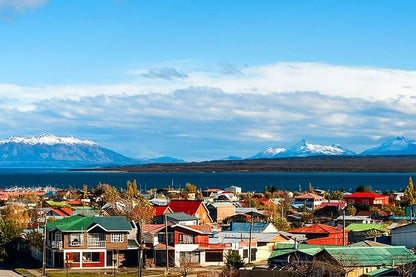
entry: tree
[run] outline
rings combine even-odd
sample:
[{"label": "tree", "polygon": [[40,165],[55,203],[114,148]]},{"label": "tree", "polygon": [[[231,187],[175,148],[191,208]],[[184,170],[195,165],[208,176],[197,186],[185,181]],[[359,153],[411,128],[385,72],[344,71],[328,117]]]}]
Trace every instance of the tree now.
[{"label": "tree", "polygon": [[224,255],[226,261],[226,265],[228,269],[233,269],[231,268],[238,269],[244,266],[245,263],[244,262],[243,258],[242,258],[237,250],[229,250],[227,254]]},{"label": "tree", "polygon": [[143,251],[144,247],[143,242],[143,232],[144,224],[150,222],[153,218],[155,214],[155,211],[149,201],[140,194],[138,194],[131,202],[132,206],[128,213],[128,217],[138,223],[139,228],[137,236],[140,246],[138,258],[139,258],[139,275],[141,276],[142,263],[143,257]]},{"label": "tree", "polygon": [[17,242],[17,240],[20,236],[23,230],[22,225],[17,221],[13,218],[0,218],[0,248],[2,253],[6,258],[10,256],[8,255],[15,254],[16,254]]},{"label": "tree", "polygon": [[279,231],[286,231],[290,229],[290,225],[286,218],[279,217],[275,217],[271,222],[276,226]]},{"label": "tree", "polygon": [[190,183],[186,183],[185,188],[186,191],[190,193],[196,193],[197,191],[197,187],[194,185]]},{"label": "tree", "polygon": [[348,215],[356,216],[354,215],[357,213],[357,209],[353,206],[355,205],[349,204],[348,204],[346,208],[345,208]]},{"label": "tree", "polygon": [[360,185],[356,188],[356,192],[371,192],[371,190],[372,192],[371,187],[362,185]]},{"label": "tree", "polygon": [[339,190],[333,190],[335,191],[331,191],[329,198],[329,199],[334,200],[342,200],[344,197],[344,192],[343,192]]},{"label": "tree", "polygon": [[412,205],[416,204],[416,199],[415,194],[416,194],[413,183],[412,178],[413,177],[409,177],[408,184],[404,192],[403,201],[406,205]]},{"label": "tree", "polygon": [[85,184],[83,186],[83,198],[86,199],[88,195],[88,186],[89,185]]},{"label": "tree", "polygon": [[289,255],[287,259],[288,259],[288,263],[287,263],[283,266],[282,270],[295,274],[295,276],[304,277],[308,276],[312,276],[315,269],[316,268],[316,264],[314,258],[310,259],[307,259],[297,252],[293,252],[295,253]]}]

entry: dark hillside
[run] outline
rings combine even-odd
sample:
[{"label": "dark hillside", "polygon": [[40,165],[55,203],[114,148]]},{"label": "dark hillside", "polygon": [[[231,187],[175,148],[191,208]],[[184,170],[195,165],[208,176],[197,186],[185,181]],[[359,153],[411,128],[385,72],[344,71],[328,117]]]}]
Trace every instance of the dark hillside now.
[{"label": "dark hillside", "polygon": [[357,172],[370,173],[383,172],[390,173],[395,172],[399,173],[416,172],[416,155],[410,155],[408,156],[319,156],[296,158],[265,159],[230,161],[213,161],[185,163],[153,164],[124,166],[115,168],[95,169],[93,170],[106,171],[150,172]]}]

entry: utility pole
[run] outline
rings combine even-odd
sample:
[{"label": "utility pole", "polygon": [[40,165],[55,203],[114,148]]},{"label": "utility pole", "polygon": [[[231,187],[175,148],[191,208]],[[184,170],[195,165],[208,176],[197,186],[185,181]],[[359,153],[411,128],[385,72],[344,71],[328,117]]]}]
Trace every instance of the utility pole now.
[{"label": "utility pole", "polygon": [[167,220],[167,215],[165,212],[164,216],[165,230],[165,236],[166,252],[166,275],[169,271],[169,261],[168,244],[168,230],[167,225],[168,227]]},{"label": "utility pole", "polygon": [[251,263],[251,250],[252,236],[253,220],[253,212],[252,212],[250,221],[249,236],[249,246],[248,253],[249,251],[248,256],[248,263]]},{"label": "utility pole", "polygon": [[346,244],[345,228],[345,209],[344,207],[343,214],[343,246],[347,245]]},{"label": "utility pole", "polygon": [[43,240],[43,244],[42,261],[42,275],[40,276],[44,277],[47,276],[46,273],[46,249],[47,231],[47,221],[46,212],[44,218],[45,222],[44,220]]}]

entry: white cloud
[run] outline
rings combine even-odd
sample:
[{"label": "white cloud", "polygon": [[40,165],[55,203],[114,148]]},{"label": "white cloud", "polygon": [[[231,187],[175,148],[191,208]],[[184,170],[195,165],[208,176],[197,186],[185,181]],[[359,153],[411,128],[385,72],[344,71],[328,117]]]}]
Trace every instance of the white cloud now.
[{"label": "white cloud", "polygon": [[0,9],[3,7],[12,8],[18,11],[21,11],[27,9],[38,8],[43,6],[49,1],[47,0],[0,0]]},{"label": "white cloud", "polygon": [[[291,145],[305,136],[314,143],[339,143],[358,152],[373,140],[392,135],[409,134],[416,129],[416,123],[410,119],[416,114],[415,71],[338,66],[318,63],[280,63],[268,65],[239,67],[234,65],[220,65],[209,70],[195,70],[188,66],[176,68],[168,65],[159,66],[172,69],[155,78],[147,78],[140,75],[127,75],[132,79],[123,83],[94,85],[82,84],[31,86],[21,86],[14,84],[0,84],[0,111],[2,115],[0,135],[35,135],[46,131],[75,135],[81,131],[84,137],[100,141],[99,137],[108,145],[114,145],[114,149],[130,156],[140,156],[144,153],[162,153],[180,158],[195,157],[201,152],[201,159],[221,158],[228,155],[243,155],[239,153],[229,153],[228,149],[239,149],[252,155],[268,146]],[[172,77],[167,73],[183,73],[187,78]],[[142,73],[150,69],[140,69]]]}]

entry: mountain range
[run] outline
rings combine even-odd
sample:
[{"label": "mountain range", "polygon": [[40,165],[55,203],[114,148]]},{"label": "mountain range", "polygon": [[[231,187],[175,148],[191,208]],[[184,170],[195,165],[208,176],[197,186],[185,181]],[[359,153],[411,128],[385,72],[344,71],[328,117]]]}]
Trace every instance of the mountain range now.
[{"label": "mountain range", "polygon": [[274,147],[269,147],[263,151],[249,158],[250,159],[275,158],[298,157],[302,157],[326,155],[349,156],[360,155],[364,156],[369,155],[416,155],[416,140],[409,140],[402,136],[398,136],[387,141],[377,147],[366,150],[358,154],[342,147],[338,144],[328,145],[313,144],[303,139],[298,143],[287,149],[280,147],[272,148]]},{"label": "mountain range", "polygon": [[[186,161],[170,157],[162,157],[151,159],[136,159],[130,158],[103,147],[92,141],[88,140],[82,140],[72,137],[59,137],[49,134],[42,135],[28,138],[16,137],[11,137],[4,140],[0,140],[0,167],[59,167],[59,168],[116,166],[124,165],[158,163],[183,163]],[[247,159],[251,160],[260,159],[273,159],[293,157],[328,156],[356,156],[379,155],[416,155],[416,140],[406,139],[403,135],[389,140],[377,147],[366,150],[358,154],[350,150],[344,148],[337,144],[329,145],[325,145],[313,144],[305,140],[303,140],[289,148],[277,147],[269,147],[263,151]],[[243,158],[232,156],[222,160],[234,161],[232,160],[242,160]]]}]

